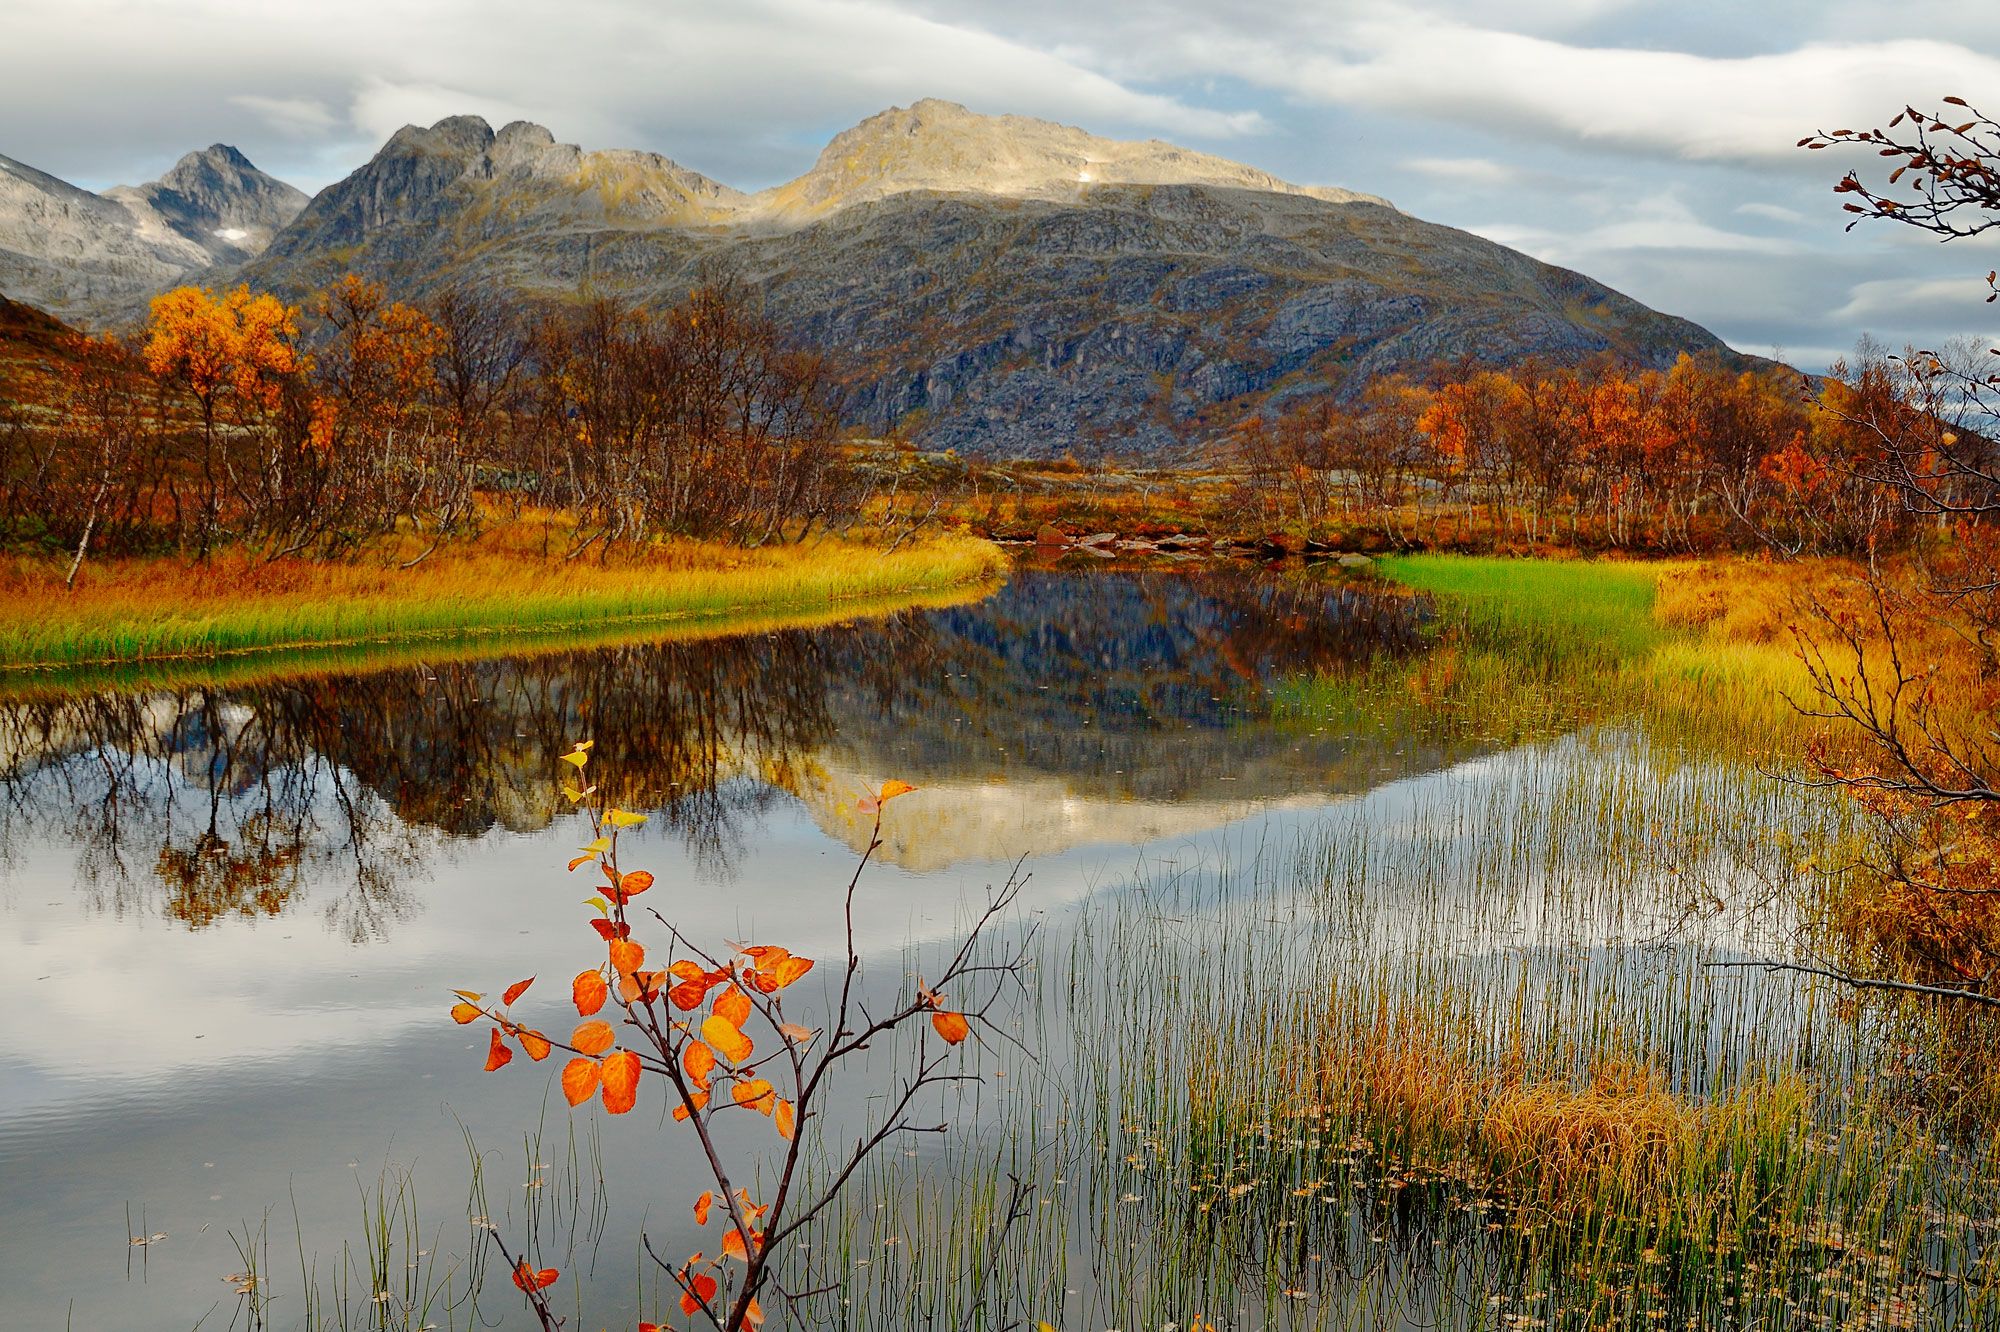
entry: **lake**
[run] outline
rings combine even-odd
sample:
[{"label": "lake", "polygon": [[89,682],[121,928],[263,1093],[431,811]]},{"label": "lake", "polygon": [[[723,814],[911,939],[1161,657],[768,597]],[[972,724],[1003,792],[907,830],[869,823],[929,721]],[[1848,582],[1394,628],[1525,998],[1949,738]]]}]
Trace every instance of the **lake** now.
[{"label": "lake", "polygon": [[[1436,606],[1361,574],[1210,568],[1021,572],[986,600],[805,630],[458,660],[100,693],[26,688],[0,707],[0,1001],[16,1020],[0,1076],[0,1324],[7,1327],[528,1326],[503,1272],[480,1292],[476,1216],[536,1239],[576,1326],[628,1326],[673,1304],[639,1237],[678,1255],[705,1243],[687,1208],[702,1175],[656,1098],[620,1119],[564,1106],[555,1060],[483,1074],[484,1032],[449,1020],[450,991],[542,977],[526,1008],[559,1025],[569,975],[603,956],[583,924],[590,886],[563,868],[590,834],[559,791],[562,752],[590,738],[594,779],[648,823],[626,836],[622,862],[657,874],[653,903],[695,938],[770,941],[825,959],[843,947],[842,889],[869,834],[858,797],[894,777],[921,788],[890,807],[855,920],[868,993],[886,997],[926,970],[997,883],[1026,881],[995,946],[1027,950],[1001,1041],[959,1056],[982,1079],[938,1099],[947,1134],[915,1136],[876,1161],[800,1269],[841,1283],[773,1324],[1185,1329],[1198,1314],[1230,1327],[1772,1326],[1859,1317],[1883,1326],[1992,1326],[1992,1144],[1889,1116],[1900,1031],[1792,978],[1721,964],[1780,955],[1799,923],[1792,880],[1801,851],[1845,834],[1824,801],[1596,696],[1589,666],[1544,660],[1469,694],[1476,653],[1442,634]],[[1514,1068],[1575,1068],[1579,1087],[1629,1075],[1691,1136],[1725,1103],[1814,1160],[1806,1216],[1733,1210],[1699,1262],[1605,1239],[1579,1267],[1564,1206],[1413,1137],[1423,1119],[1382,1092],[1385,1031],[1408,1079],[1514,1048]],[[822,1126],[832,1136],[864,1122],[908,1054],[886,1046]],[[1489,1100],[1519,1089],[1498,1075],[1441,1083]]]}]

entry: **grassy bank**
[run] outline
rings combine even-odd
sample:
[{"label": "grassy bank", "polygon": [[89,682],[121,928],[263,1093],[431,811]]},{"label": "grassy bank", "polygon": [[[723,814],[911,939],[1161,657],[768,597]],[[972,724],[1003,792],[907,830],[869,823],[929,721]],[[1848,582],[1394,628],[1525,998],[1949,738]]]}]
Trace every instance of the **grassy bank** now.
[{"label": "grassy bank", "polygon": [[170,560],[123,561],[88,567],[74,590],[63,589],[60,571],[41,563],[17,565],[0,585],[0,671],[11,672],[270,654],[310,653],[413,641],[449,644],[671,623],[719,623],[793,613],[814,614],[865,604],[881,610],[898,599],[991,583],[1005,573],[1005,557],[990,544],[971,538],[943,537],[886,553],[877,547],[835,539],[753,551],[694,543],[672,546],[643,561],[559,564],[501,542],[440,553],[409,570],[389,564],[264,563],[231,554],[197,566]]},{"label": "grassy bank", "polygon": [[1796,748],[1818,726],[1792,706],[1814,696],[1791,629],[1801,596],[1838,596],[1850,571],[1836,562],[1768,563],[1737,559],[1636,562],[1415,555],[1384,558],[1378,565],[1385,577],[1438,598],[1441,632],[1453,654],[1456,706],[1480,709],[1506,738],[1625,713],[1640,713],[1681,737],[1760,756]]}]

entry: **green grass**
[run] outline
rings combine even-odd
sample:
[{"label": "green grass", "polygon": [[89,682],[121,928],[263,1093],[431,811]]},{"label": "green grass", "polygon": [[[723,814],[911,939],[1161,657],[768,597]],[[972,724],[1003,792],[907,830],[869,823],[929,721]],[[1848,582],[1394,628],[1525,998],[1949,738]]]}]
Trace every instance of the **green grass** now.
[{"label": "green grass", "polygon": [[18,577],[0,598],[0,673],[17,676],[51,670],[117,672],[135,665],[275,655],[299,658],[417,642],[439,647],[503,644],[513,637],[601,636],[620,627],[634,637],[664,625],[768,627],[772,615],[816,616],[845,608],[888,609],[896,600],[990,585],[1005,574],[1005,557],[991,544],[970,539],[944,539],[888,553],[837,540],[762,552],[701,552],[696,565],[556,566],[519,555],[483,552],[403,571],[337,566],[297,566],[274,574],[266,568],[143,562],[97,571],[72,594],[42,570]]},{"label": "green grass", "polygon": [[1607,653],[1619,661],[1637,660],[1655,651],[1669,636],[1654,620],[1653,610],[1661,564],[1418,554],[1384,557],[1376,565],[1387,578],[1462,606],[1474,626],[1491,635],[1532,638],[1543,651],[1564,655],[1581,650]]}]

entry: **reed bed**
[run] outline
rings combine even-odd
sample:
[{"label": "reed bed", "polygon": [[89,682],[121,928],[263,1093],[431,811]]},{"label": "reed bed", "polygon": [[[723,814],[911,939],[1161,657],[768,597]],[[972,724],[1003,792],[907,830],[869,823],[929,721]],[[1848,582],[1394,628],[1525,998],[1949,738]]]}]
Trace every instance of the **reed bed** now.
[{"label": "reed bed", "polygon": [[[1830,852],[1853,830],[1843,809],[1730,760],[1698,761],[1629,729],[1599,729],[1383,790],[1299,834],[1149,868],[1046,935],[1031,1039],[1044,1058],[938,1162],[888,1164],[843,1218],[850,1251],[839,1302],[817,1305],[811,1323],[839,1327],[967,1326],[966,1277],[988,1255],[1016,1274],[1009,1316],[1065,1329],[1270,1328],[1986,1328],[2000,1320],[2000,1156],[1989,1133],[1921,1106],[1886,1068],[1924,1029],[1913,1012],[1858,1009],[1802,978],[1725,965],[1784,953],[1800,923],[1808,851]],[[1038,1184],[1032,1225],[996,1226],[995,1190],[1011,1169]],[[968,1212],[954,1203],[953,1178],[985,1201]]]}]

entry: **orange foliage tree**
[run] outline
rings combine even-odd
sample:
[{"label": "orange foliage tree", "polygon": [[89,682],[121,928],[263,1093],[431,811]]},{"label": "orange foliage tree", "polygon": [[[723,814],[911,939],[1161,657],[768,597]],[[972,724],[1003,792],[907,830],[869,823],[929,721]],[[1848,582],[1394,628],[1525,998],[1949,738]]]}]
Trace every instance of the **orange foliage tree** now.
[{"label": "orange foliage tree", "polygon": [[[869,840],[845,889],[846,952],[838,973],[823,987],[834,999],[817,1021],[793,990],[818,964],[777,944],[732,943],[718,950],[701,947],[660,911],[632,905],[657,886],[652,873],[620,864],[620,836],[647,816],[596,804],[597,788],[584,781],[592,745],[584,741],[562,757],[576,772],[563,786],[566,799],[589,812],[593,837],[568,864],[571,871],[595,870],[604,886],[587,904],[602,960],[574,975],[566,1001],[580,1019],[565,1037],[533,1024],[515,1009],[536,978],[508,985],[495,1004],[479,991],[459,990],[450,1016],[460,1024],[490,1023],[485,1069],[494,1072],[511,1063],[516,1048],[537,1063],[559,1049],[569,1054],[559,1079],[572,1108],[597,1099],[608,1114],[628,1114],[656,1084],[673,1118],[694,1140],[710,1185],[688,1201],[695,1222],[721,1230],[716,1251],[668,1261],[642,1236],[645,1253],[676,1283],[679,1313],[701,1326],[732,1332],[764,1322],[763,1296],[778,1293],[776,1265],[791,1241],[832,1205],[868,1157],[901,1134],[945,1132],[945,1126],[912,1119],[926,1091],[977,1078],[951,1069],[951,1049],[973,1037],[1014,1043],[988,1016],[1024,963],[1026,943],[991,957],[980,942],[1020,892],[1018,875],[995,891],[933,980],[911,977],[887,1009],[871,1011],[860,990],[862,960],[855,943],[856,899],[864,869],[880,847],[883,808],[917,788],[892,780],[858,804],[872,819]],[[807,1184],[802,1150],[844,1064],[905,1027],[918,1031],[915,1064],[847,1149],[834,1151],[826,1179]],[[763,1116],[775,1137],[776,1164],[761,1200],[746,1184],[759,1161],[734,1162],[715,1128],[723,1116]],[[561,1279],[560,1269],[537,1266],[495,1229],[490,1235],[543,1328],[563,1326],[547,1292]],[[642,913],[665,932],[655,955],[636,936]],[[639,1332],[658,1332],[661,1323],[640,1323]]]},{"label": "orange foliage tree", "polygon": [[198,554],[205,559],[215,538],[219,514],[217,414],[233,405],[249,415],[274,411],[288,379],[299,371],[297,308],[243,286],[219,295],[191,286],[178,287],[152,299],[142,355],[149,370],[162,380],[179,385],[192,397],[200,412],[203,485]]}]

